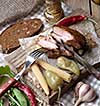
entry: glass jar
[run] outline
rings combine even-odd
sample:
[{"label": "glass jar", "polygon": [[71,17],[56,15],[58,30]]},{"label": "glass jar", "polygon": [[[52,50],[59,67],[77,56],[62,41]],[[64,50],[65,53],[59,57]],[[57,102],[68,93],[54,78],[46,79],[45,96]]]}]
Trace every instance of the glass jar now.
[{"label": "glass jar", "polygon": [[64,17],[64,12],[61,6],[61,1],[59,0],[45,0],[45,6],[46,8],[44,14],[47,22],[50,22],[48,23],[53,24],[57,22],[62,18]]}]

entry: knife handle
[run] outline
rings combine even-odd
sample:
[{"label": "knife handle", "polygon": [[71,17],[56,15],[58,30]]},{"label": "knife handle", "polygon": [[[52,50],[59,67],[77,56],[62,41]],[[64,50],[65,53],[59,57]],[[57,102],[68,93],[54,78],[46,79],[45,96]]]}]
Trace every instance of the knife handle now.
[{"label": "knife handle", "polygon": [[0,97],[4,95],[3,94],[7,92],[7,91],[18,81],[13,78],[10,78],[9,80],[0,87]]}]

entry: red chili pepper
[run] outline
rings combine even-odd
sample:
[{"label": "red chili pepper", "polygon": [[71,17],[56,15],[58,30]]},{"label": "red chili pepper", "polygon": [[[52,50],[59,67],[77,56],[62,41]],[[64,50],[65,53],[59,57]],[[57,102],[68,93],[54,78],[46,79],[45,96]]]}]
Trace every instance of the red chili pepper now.
[{"label": "red chili pepper", "polygon": [[24,92],[30,101],[31,105],[32,106],[36,106],[36,101],[35,96],[31,88],[28,86],[22,83],[18,82],[13,86],[16,87],[20,90]]},{"label": "red chili pepper", "polygon": [[68,26],[78,23],[87,19],[87,17],[83,15],[78,15],[76,16],[66,17],[61,20],[57,23],[57,25],[64,26]]}]

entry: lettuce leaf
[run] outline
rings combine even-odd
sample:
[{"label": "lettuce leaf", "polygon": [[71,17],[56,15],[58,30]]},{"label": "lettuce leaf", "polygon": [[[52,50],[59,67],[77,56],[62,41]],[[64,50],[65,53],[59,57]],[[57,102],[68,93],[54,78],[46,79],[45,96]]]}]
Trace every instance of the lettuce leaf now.
[{"label": "lettuce leaf", "polygon": [[14,73],[13,73],[8,65],[4,66],[1,66],[0,69],[0,74],[2,75],[6,74],[10,76],[8,77],[12,77],[10,78],[14,77]]}]

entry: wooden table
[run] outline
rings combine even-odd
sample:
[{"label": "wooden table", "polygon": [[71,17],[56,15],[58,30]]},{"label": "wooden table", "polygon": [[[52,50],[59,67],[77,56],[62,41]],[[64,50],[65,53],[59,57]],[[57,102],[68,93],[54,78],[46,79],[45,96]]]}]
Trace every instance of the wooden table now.
[{"label": "wooden table", "polygon": [[[68,4],[68,5],[72,7],[73,10],[76,10],[77,8],[81,8],[87,12],[90,13],[89,8],[89,0],[63,0],[64,2]],[[92,2],[91,1],[92,7],[93,17],[94,17],[98,24],[96,26],[95,24],[96,31],[98,35],[99,38],[100,36],[100,5],[97,5]]]},{"label": "wooden table", "polygon": [[[89,0],[64,0],[65,2],[66,3],[71,6],[74,10],[78,8],[81,8],[86,11],[89,12]],[[91,1],[92,7],[93,16],[94,16],[96,20],[100,20],[100,5],[97,5]]]}]

